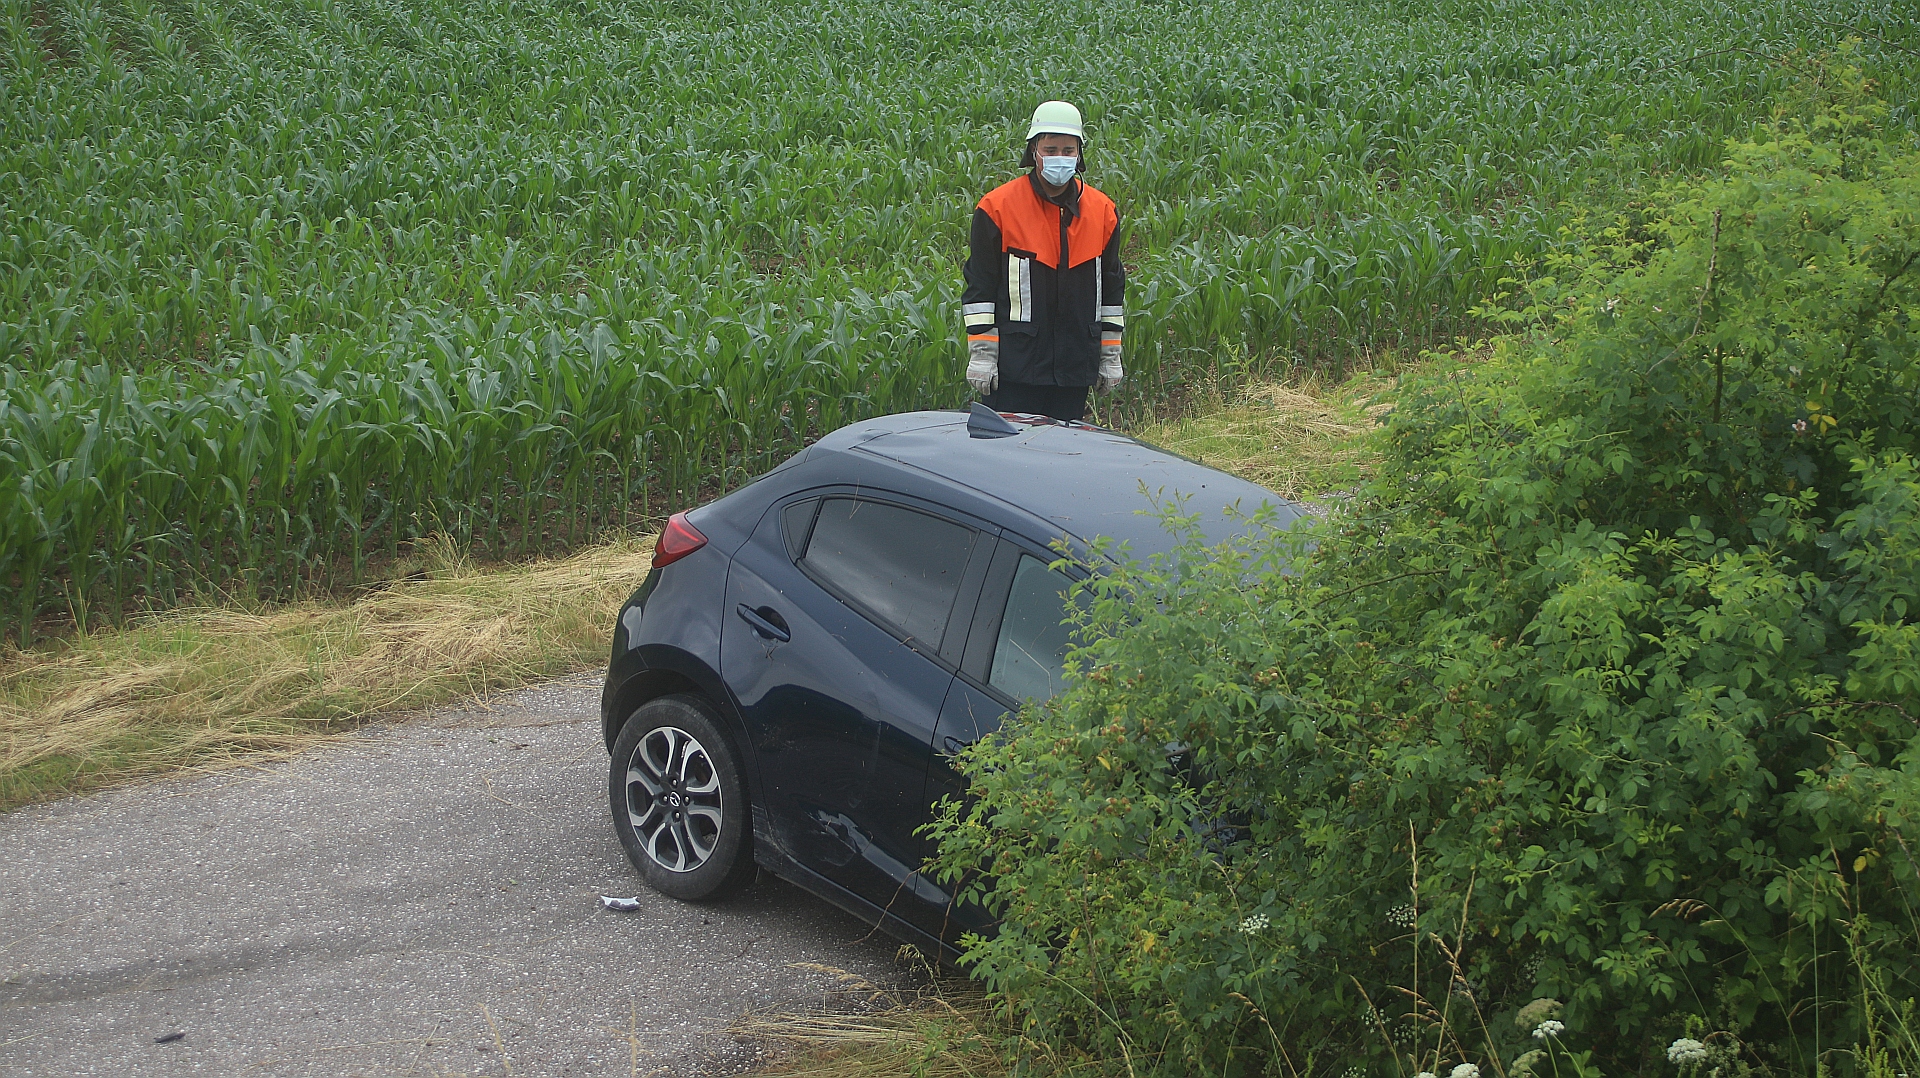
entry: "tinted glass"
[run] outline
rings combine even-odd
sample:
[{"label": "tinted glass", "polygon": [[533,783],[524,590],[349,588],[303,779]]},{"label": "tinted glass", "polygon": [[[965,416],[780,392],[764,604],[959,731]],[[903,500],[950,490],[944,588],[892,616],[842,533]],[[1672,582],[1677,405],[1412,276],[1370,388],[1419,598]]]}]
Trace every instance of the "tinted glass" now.
[{"label": "tinted glass", "polygon": [[802,564],[829,585],[879,619],[929,651],[939,649],[976,534],[972,529],[914,510],[850,498],[824,499],[808,540]]},{"label": "tinted glass", "polygon": [[815,512],[819,504],[819,499],[807,499],[788,506],[783,512],[783,532],[789,558],[797,560],[802,557],[812,528]]},{"label": "tinted glass", "polygon": [[1019,700],[1047,700],[1065,688],[1063,673],[1065,657],[1070,646],[1070,628],[1064,623],[1067,592],[1074,581],[1031,556],[1023,554],[1017,566],[995,648],[989,679],[992,686]]}]

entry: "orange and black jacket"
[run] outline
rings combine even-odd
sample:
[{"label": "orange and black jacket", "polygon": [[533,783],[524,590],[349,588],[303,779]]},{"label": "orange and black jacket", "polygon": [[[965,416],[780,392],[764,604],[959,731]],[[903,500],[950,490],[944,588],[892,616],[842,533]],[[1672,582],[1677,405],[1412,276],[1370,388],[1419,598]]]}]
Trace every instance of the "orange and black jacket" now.
[{"label": "orange and black jacket", "polygon": [[964,271],[963,315],[970,341],[998,339],[998,379],[1003,383],[1090,387],[1096,383],[1102,342],[1118,343],[1124,326],[1123,301],[1126,274],[1118,256],[1118,213],[1110,198],[1076,179],[1056,200],[1045,196],[1037,178],[1030,173],[994,189],[980,200],[973,218],[969,256]]}]

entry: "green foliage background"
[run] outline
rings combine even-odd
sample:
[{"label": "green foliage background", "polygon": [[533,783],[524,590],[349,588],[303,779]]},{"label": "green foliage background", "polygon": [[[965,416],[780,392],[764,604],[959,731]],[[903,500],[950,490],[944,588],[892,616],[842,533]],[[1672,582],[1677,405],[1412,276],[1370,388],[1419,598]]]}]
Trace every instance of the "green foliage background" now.
[{"label": "green foliage background", "polygon": [[987,870],[1003,929],[966,958],[1039,1042],[1072,1044],[1128,1074],[1406,1074],[1477,1063],[1482,1073],[1673,1073],[1666,1048],[1683,1035],[1703,1040],[1719,1073],[1892,1073],[1920,1061],[1908,1019],[1920,981],[1920,485],[1914,447],[1920,387],[1913,319],[1920,303],[1920,151],[1853,68],[1814,63],[1774,128],[1730,145],[1723,176],[1667,185],[1626,214],[1577,222],[1569,246],[1487,313],[1515,330],[1481,363],[1440,365],[1404,388],[1384,424],[1380,477],[1321,524],[1100,577],[1076,687],[971,755],[975,802],[950,806],[938,828],[948,878]]},{"label": "green foliage background", "polygon": [[21,628],[49,610],[85,618],[214,587],[271,596],[355,578],[371,552],[439,531],[492,555],[551,547],[673,507],[770,465],[810,436],[860,416],[961,401],[957,275],[972,201],[1014,171],[1020,120],[1046,95],[1075,97],[1094,124],[1091,178],[1119,200],[1127,221],[1134,400],[1162,400],[1186,382],[1304,359],[1334,365],[1356,348],[1448,337],[1507,266],[1552,248],[1563,197],[1708,164],[1783,82],[1780,57],[1866,29],[1892,59],[1920,41],[1895,4],[1656,2],[1577,8],[1479,0],[1416,4],[1302,0],[1185,5],[1113,0],[965,7],[925,0],[644,0],[0,0],[0,603]]}]

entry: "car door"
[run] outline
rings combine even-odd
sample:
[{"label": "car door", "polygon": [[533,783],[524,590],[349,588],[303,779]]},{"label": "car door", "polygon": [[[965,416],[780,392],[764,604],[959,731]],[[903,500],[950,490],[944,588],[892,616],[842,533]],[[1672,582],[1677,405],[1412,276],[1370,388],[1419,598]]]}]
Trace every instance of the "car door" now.
[{"label": "car door", "polygon": [[903,497],[830,489],[777,502],[736,557],[728,579],[721,673],[741,705],[761,778],[766,821],[756,832],[772,839],[777,853],[878,905],[901,915],[940,896],[918,872],[922,844],[912,831],[927,819],[926,781],[936,720],[964,646],[974,599],[988,568],[995,539],[982,528]]},{"label": "car door", "polygon": [[[1053,555],[1004,537],[984,581],[958,676],[951,683],[936,724],[926,792],[929,804],[945,797],[964,799],[967,782],[952,764],[952,757],[968,745],[995,732],[1014,709],[1028,702],[1044,702],[1065,689],[1065,658],[1074,641],[1065,619],[1074,577],[1050,566]],[[992,922],[984,909],[944,895],[938,923],[923,928],[951,942],[963,931],[986,929]]]}]

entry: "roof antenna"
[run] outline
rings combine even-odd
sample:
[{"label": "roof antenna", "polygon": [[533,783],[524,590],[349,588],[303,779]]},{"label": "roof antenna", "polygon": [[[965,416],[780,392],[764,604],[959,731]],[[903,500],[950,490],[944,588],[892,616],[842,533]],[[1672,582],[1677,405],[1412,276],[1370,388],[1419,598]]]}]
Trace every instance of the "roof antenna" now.
[{"label": "roof antenna", "polygon": [[1020,429],[992,409],[982,403],[975,401],[971,407],[967,426],[970,438],[1001,438],[1021,433]]}]

